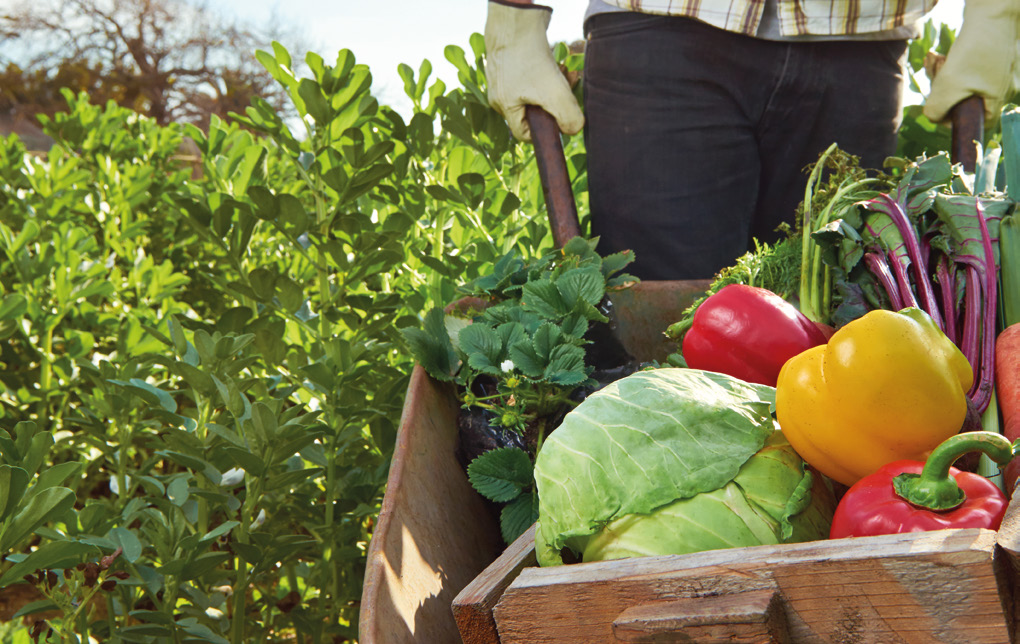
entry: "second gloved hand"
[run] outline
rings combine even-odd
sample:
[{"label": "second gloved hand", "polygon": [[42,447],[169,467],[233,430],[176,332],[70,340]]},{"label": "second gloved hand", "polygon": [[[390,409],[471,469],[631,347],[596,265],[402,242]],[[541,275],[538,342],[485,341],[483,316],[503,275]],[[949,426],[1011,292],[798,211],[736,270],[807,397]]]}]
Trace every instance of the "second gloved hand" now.
[{"label": "second gloved hand", "polygon": [[527,141],[531,139],[530,128],[525,117],[525,105],[541,106],[555,118],[561,131],[568,134],[577,133],[583,127],[584,117],[570,88],[551,52],[546,36],[552,9],[541,5],[509,3],[492,0],[488,5],[485,39],[487,58],[486,68],[489,103],[503,115],[516,138]]},{"label": "second gloved hand", "polygon": [[933,123],[945,120],[950,110],[960,101],[975,95],[984,98],[987,119],[992,122],[998,118],[1005,100],[1017,87],[1020,70],[1020,0],[966,0],[962,27],[947,56],[946,60],[933,79],[930,93],[924,105],[924,113]]}]

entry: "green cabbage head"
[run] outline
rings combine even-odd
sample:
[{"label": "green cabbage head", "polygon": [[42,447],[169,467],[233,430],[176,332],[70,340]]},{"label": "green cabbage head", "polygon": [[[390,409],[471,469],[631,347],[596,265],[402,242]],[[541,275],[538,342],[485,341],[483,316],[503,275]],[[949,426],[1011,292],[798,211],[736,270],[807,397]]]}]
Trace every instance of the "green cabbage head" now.
[{"label": "green cabbage head", "polygon": [[541,447],[534,469],[540,504],[535,548],[540,565],[563,564],[562,549],[567,546],[586,561],[695,552],[714,549],[826,539],[835,503],[831,490],[821,476],[813,476],[783,436],[773,418],[775,389],[708,371],[666,368],[637,372],[598,391],[572,410]]}]

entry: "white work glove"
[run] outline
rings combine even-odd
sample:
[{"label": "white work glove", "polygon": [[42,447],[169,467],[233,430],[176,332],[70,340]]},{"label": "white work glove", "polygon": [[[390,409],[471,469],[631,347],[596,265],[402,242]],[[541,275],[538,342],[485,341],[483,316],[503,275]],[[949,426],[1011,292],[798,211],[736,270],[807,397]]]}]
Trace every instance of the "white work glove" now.
[{"label": "white work glove", "polygon": [[536,105],[543,108],[555,118],[561,131],[567,134],[576,134],[584,126],[584,117],[567,81],[553,56],[545,34],[553,9],[542,5],[509,3],[492,0],[488,4],[488,14],[484,33],[487,59],[485,67],[490,105],[504,116],[514,136],[520,140],[531,141],[531,133],[525,114],[525,105]]},{"label": "white work glove", "polygon": [[1020,0],[966,0],[961,28],[944,62],[933,78],[930,92],[922,111],[933,123],[946,120],[949,112],[957,103],[974,95],[984,98],[986,118],[989,122],[996,122],[1006,99],[1020,84]]}]

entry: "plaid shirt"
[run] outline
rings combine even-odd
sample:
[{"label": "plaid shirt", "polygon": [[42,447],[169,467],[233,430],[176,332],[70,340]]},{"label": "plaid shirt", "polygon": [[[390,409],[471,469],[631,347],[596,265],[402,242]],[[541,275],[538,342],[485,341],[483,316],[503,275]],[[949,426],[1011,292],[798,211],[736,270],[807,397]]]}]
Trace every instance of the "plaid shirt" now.
[{"label": "plaid shirt", "polygon": [[[936,4],[937,0],[778,0],[779,28],[782,36],[850,36],[909,28],[918,23]],[[603,0],[609,4],[627,10],[659,14],[678,15],[694,18],[720,28],[752,36],[757,33],[766,0]]]}]

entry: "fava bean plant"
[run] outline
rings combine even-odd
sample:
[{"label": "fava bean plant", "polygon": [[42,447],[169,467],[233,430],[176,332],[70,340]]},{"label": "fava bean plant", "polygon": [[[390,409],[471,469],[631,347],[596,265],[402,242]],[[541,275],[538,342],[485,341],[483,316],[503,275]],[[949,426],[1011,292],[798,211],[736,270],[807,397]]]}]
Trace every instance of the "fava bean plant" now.
[{"label": "fava bean plant", "polygon": [[[531,147],[516,142],[486,100],[482,41],[476,34],[468,52],[452,46],[445,52],[458,74],[456,89],[432,78],[430,63],[399,69],[413,107],[406,117],[373,98],[371,71],[345,49],[330,61],[309,53],[306,76],[297,76],[289,53],[277,44],[257,58],[288,91],[300,120],[290,122],[258,98],[244,114],[212,121],[207,129],[157,124],[117,105],[94,105],[68,92],[68,109],[41,124],[56,144],[47,153],[30,153],[16,136],[0,139],[0,545],[0,591],[14,608],[0,618],[0,640],[20,642],[163,642],[354,641],[367,547],[382,496],[413,358],[399,330],[420,325],[422,312],[451,300],[457,284],[512,250],[533,258],[552,247]],[[578,137],[566,142],[578,193],[584,195],[584,154]],[[196,160],[182,157],[186,137],[200,150]]]}]

